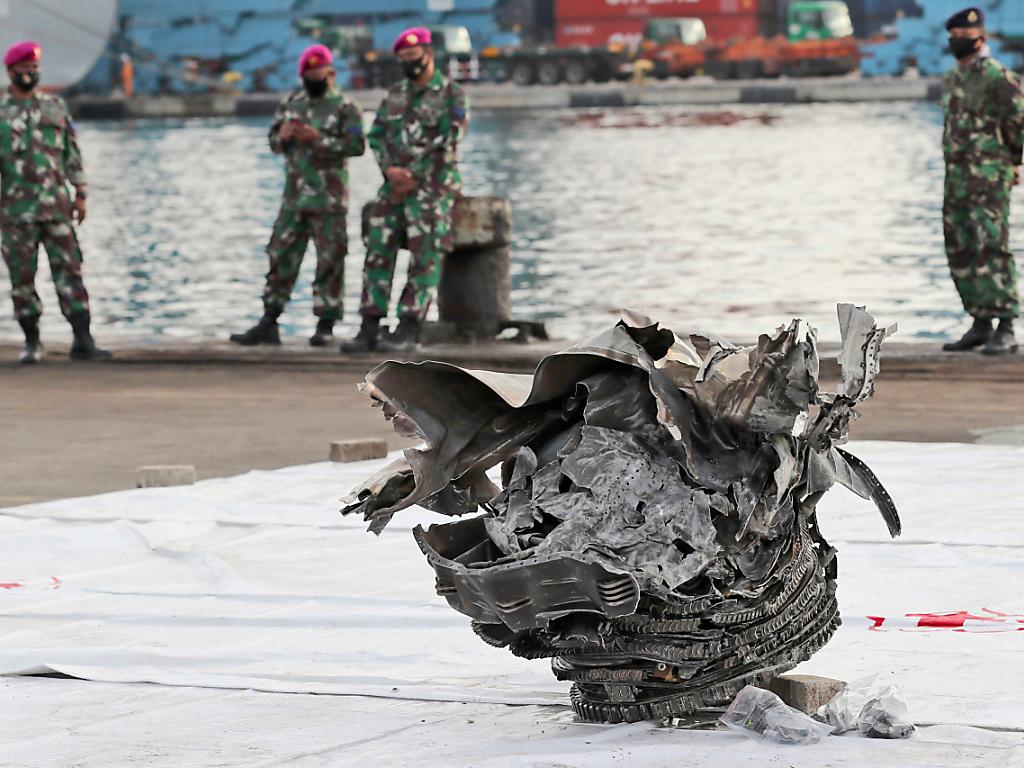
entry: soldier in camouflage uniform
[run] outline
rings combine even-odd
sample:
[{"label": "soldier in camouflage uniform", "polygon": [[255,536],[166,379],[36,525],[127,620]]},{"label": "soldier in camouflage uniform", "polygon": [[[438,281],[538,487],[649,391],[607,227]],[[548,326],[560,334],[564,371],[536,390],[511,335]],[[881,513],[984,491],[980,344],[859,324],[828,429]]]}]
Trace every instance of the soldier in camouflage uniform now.
[{"label": "soldier in camouflage uniform", "polygon": [[342,318],[343,273],[347,246],[348,173],[346,158],[364,154],[365,144],[361,111],[335,87],[331,51],[322,45],[313,45],[305,50],[299,60],[299,72],[304,87],[287,98],[277,110],[269,135],[270,146],[274,154],[285,154],[287,173],[282,205],[267,249],[270,264],[263,297],[264,317],[246,333],[232,334],[231,341],[244,345],[279,344],[278,318],[289,301],[311,234],[317,251],[317,265],[313,283],[314,313],[318,319],[316,330],[310,340],[311,346],[325,346],[332,341],[334,323]]},{"label": "soldier in camouflage uniform", "polygon": [[[1024,101],[1017,76],[991,57],[985,44],[984,15],[979,8],[968,8],[947,20],[951,53],[958,59],[957,65],[945,78],[943,100],[945,115],[944,140],[945,169],[944,234],[951,275],[967,312],[975,319],[973,325],[960,340],[944,345],[946,351],[963,351],[983,346],[983,353],[997,355],[1016,351],[1013,322],[1019,313],[1016,263],[1009,247],[1009,212],[1011,188],[1018,183],[1024,140]],[[993,332],[993,319],[999,319],[998,328]]]},{"label": "soldier in camouflage uniform", "polygon": [[[40,75],[41,47],[35,42],[24,42],[13,45],[3,58],[12,85],[0,98],[0,224],[3,258],[9,272],[15,314],[26,338],[20,357],[22,363],[37,363],[43,355],[38,323],[43,307],[34,286],[41,243],[47,252],[61,312],[71,325],[75,338],[69,354],[75,360],[109,359],[109,353],[97,347],[91,335],[89,298],[82,279],[82,256],[73,224],[83,222],[86,214],[86,182],[74,127],[65,103],[58,97],[36,91]],[[74,200],[69,196],[68,183],[77,189]]]},{"label": "soldier in camouflage uniform", "polygon": [[[417,344],[424,319],[439,285],[444,254],[452,249],[451,213],[462,182],[457,165],[457,148],[468,127],[468,108],[463,90],[436,68],[429,30],[416,27],[403,32],[393,45],[406,78],[390,88],[379,109],[368,139],[385,179],[372,206],[364,242],[366,251],[360,312],[363,322],[356,338],[341,345],[344,352],[363,352],[378,348],[388,351],[408,350]],[[379,339],[380,320],[387,315],[398,250],[404,243],[411,255],[407,280],[398,303],[399,326],[387,339]]]}]

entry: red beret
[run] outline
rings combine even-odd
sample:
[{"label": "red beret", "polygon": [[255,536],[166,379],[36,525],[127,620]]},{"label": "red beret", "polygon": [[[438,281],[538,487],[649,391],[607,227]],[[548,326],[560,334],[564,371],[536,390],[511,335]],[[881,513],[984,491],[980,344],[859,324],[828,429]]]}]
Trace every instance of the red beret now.
[{"label": "red beret", "polygon": [[4,64],[7,68],[23,61],[41,61],[41,47],[37,42],[31,41],[23,41],[14,44],[8,49],[4,57]]},{"label": "red beret", "polygon": [[396,53],[403,49],[418,46],[431,45],[432,39],[431,32],[427,29],[423,27],[414,27],[405,30],[397,37],[393,45],[393,51]]},{"label": "red beret", "polygon": [[299,57],[298,66],[298,72],[301,77],[307,69],[327,66],[332,64],[333,60],[333,55],[330,49],[321,44],[315,44],[306,48]]}]

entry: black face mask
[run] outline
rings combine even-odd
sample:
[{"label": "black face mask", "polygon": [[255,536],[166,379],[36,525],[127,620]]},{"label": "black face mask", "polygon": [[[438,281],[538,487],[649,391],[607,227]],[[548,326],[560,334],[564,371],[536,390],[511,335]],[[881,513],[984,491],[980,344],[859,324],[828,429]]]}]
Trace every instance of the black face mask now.
[{"label": "black face mask", "polygon": [[38,84],[40,77],[39,72],[33,71],[27,72],[19,72],[14,75],[14,84],[21,90],[27,92],[34,90]]},{"label": "black face mask", "polygon": [[303,78],[303,84],[306,91],[311,98],[318,98],[322,96],[326,93],[328,86],[328,79],[326,78],[316,80]]},{"label": "black face mask", "polygon": [[968,57],[976,53],[980,50],[982,43],[981,38],[971,38],[951,37],[949,40],[949,50],[956,59],[960,60]]},{"label": "black face mask", "polygon": [[424,57],[422,55],[419,59],[403,61],[402,64],[403,71],[406,77],[411,80],[416,80],[420,78],[426,70],[427,64]]}]

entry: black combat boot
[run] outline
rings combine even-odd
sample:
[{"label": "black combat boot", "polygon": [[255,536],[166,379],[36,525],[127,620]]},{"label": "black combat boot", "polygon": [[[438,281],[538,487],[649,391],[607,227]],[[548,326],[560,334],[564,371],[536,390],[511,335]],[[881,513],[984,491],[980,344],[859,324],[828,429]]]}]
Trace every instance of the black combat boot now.
[{"label": "black combat boot", "polygon": [[406,352],[413,351],[418,347],[422,325],[420,319],[413,317],[401,317],[395,331],[380,341],[378,346],[381,351],[390,352]]},{"label": "black combat boot", "polygon": [[89,361],[106,360],[112,357],[111,353],[98,347],[93,338],[90,331],[91,318],[89,312],[80,312],[72,315],[69,319],[73,332],[74,338],[69,355],[71,359]]},{"label": "black combat boot", "polygon": [[376,350],[378,346],[380,330],[380,318],[363,316],[361,322],[360,328],[357,334],[353,339],[343,342],[340,346],[340,352],[350,354],[364,354]]},{"label": "black combat boot", "polygon": [[22,364],[32,364],[37,363],[43,358],[43,348],[40,341],[38,322],[38,318],[19,318],[18,322],[22,329],[25,337],[25,344],[19,356],[19,362]]},{"label": "black combat boot", "polygon": [[309,339],[310,346],[317,347],[324,347],[333,343],[333,334],[334,320],[322,318],[318,320],[315,332]]},{"label": "black combat boot", "polygon": [[971,350],[984,345],[992,338],[993,332],[991,319],[975,318],[971,328],[958,341],[945,344],[943,346],[943,351],[964,351]]},{"label": "black combat boot", "polygon": [[1013,353],[1017,352],[1018,346],[1015,337],[1012,319],[1006,318],[1000,320],[999,324],[995,332],[982,350],[982,353],[986,355],[1000,355]]},{"label": "black combat boot", "polygon": [[231,334],[230,341],[243,346],[253,346],[263,344],[280,345],[280,340],[278,324],[277,320],[280,314],[280,309],[267,309],[257,324],[245,332],[241,333]]}]

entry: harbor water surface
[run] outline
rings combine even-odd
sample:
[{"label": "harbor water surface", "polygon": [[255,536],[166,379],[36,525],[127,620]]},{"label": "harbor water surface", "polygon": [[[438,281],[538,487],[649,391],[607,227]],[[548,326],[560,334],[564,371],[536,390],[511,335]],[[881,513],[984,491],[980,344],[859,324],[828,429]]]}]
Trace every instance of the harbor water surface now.
[{"label": "harbor water surface", "polygon": [[[941,116],[935,104],[901,103],[544,112],[478,112],[461,154],[466,193],[506,195],[514,206],[513,303],[517,317],[545,320],[555,335],[571,339],[607,325],[620,307],[630,307],[746,341],[799,315],[817,326],[823,339],[839,338],[834,305],[842,300],[865,304],[883,323],[899,322],[902,341],[931,341],[954,336],[965,324],[946,266],[941,232]],[[264,250],[277,210],[283,179],[282,163],[266,147],[267,120],[181,120],[81,124],[78,129],[92,186],[89,218],[80,231],[98,338],[127,343],[218,338],[245,327],[258,316],[266,258]],[[381,178],[370,153],[351,162],[350,252],[346,267],[345,334],[356,327],[362,252],[357,211],[375,192]],[[287,334],[308,335],[312,326],[310,285],[314,264],[311,250],[282,325]],[[45,303],[44,338],[62,340],[69,335],[59,315],[43,256],[37,285]],[[0,319],[0,337],[14,339],[20,334],[7,308]],[[1019,212],[1012,227],[1016,246],[1022,244]]]}]

